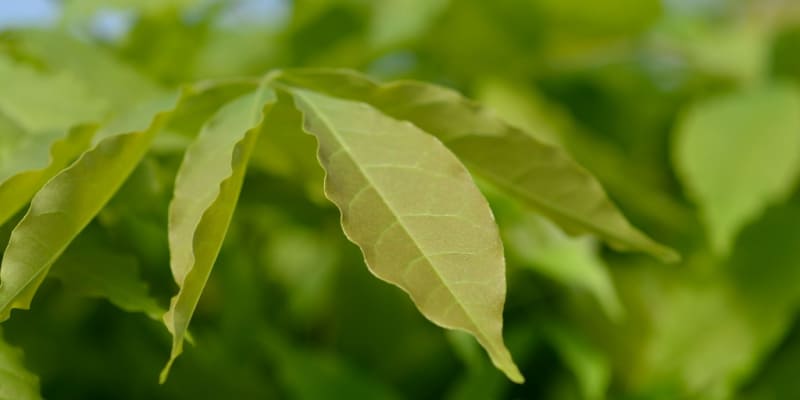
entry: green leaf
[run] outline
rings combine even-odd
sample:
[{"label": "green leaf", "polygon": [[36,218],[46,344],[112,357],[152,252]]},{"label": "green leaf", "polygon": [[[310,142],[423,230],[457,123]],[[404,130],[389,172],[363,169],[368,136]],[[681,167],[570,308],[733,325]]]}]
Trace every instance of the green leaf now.
[{"label": "green leaf", "polygon": [[[447,6],[450,0],[385,0],[371,3],[373,15],[370,20],[369,37],[372,45],[379,49],[384,47],[397,45],[416,38],[426,31]],[[415,12],[408,12],[411,8]]]},{"label": "green leaf", "polygon": [[319,142],[319,159],[326,172],[325,193],[341,211],[343,228],[348,238],[360,247],[370,270],[378,277],[407,291],[420,311],[433,322],[446,328],[463,330],[473,334],[488,352],[494,364],[515,382],[523,382],[522,377],[502,340],[502,313],[505,295],[505,269],[502,244],[488,204],[461,163],[441,142],[407,122],[396,121],[365,104],[336,99],[302,89],[292,89],[296,104],[304,114],[304,126]]},{"label": "green leaf", "polygon": [[211,118],[186,153],[176,179],[173,199],[170,205],[169,228],[169,239],[171,255],[171,268],[179,290],[163,320],[173,337],[170,359],[161,374],[161,382],[165,381],[173,362],[182,352],[184,339],[190,321],[220,250],[237,202],[251,152],[262,129],[264,112],[275,100],[274,92],[262,85],[258,90],[240,97],[226,105]]},{"label": "green leaf", "polygon": [[498,218],[503,228],[505,245],[518,256],[525,266],[563,284],[584,289],[594,296],[605,313],[613,320],[618,320],[625,314],[606,265],[597,253],[596,241],[589,237],[569,237],[547,220],[529,213],[520,213],[514,218]]},{"label": "green leaf", "polygon": [[579,384],[581,390],[582,398],[588,400],[604,400],[611,380],[611,366],[609,361],[603,353],[599,350],[573,327],[563,325],[554,321],[544,324],[543,328],[545,336],[550,341],[565,363],[573,373]]},{"label": "green leaf", "polygon": [[[111,111],[127,111],[127,108],[144,100],[151,99],[162,94],[163,90],[129,65],[125,64],[100,47],[78,40],[62,31],[32,31],[13,32],[11,39],[22,54],[49,69],[55,71],[61,76],[66,76],[78,81],[90,93],[111,105]],[[54,93],[59,93],[59,96],[51,96],[69,102],[78,102],[77,98],[64,96],[69,92],[56,92],[50,89],[46,92],[48,96]]]},{"label": "green leaf", "polygon": [[[138,108],[107,125],[99,135],[100,140],[94,148],[84,153],[76,162],[49,181],[33,198],[29,211],[13,231],[0,266],[0,320],[8,319],[13,308],[27,309],[36,291],[52,265],[70,243],[97,214],[120,187],[147,152],[153,139],[165,126],[174,109],[205,93],[189,86],[175,106],[175,99],[163,99]],[[152,118],[154,110],[171,109],[159,113]],[[214,87],[203,87],[208,91]]]},{"label": "green leaf", "polygon": [[38,400],[42,398],[39,389],[39,378],[27,370],[23,364],[23,355],[21,350],[10,345],[0,337],[0,400]]},{"label": "green leaf", "polygon": [[346,71],[326,70],[284,71],[280,79],[286,83],[368,103],[396,118],[409,121],[438,138],[470,168],[497,187],[532,206],[569,231],[594,233],[618,249],[646,251],[666,261],[676,261],[679,257],[674,251],[655,242],[632,226],[608,198],[599,182],[560,149],[540,141],[530,134],[508,125],[484,109],[454,91],[425,83],[404,81],[379,85],[360,75]]},{"label": "green leaf", "polygon": [[100,230],[86,229],[69,247],[53,266],[49,276],[59,279],[70,293],[88,297],[98,297],[107,299],[116,306],[128,312],[141,312],[156,320],[160,319],[164,312],[154,299],[148,293],[147,284],[138,277],[138,264],[135,257],[114,251],[104,239]]},{"label": "green leaf", "polygon": [[97,127],[91,125],[77,127],[66,134],[46,135],[20,135],[15,145],[5,149],[0,147],[0,152],[3,156],[0,165],[0,224],[5,222],[25,205],[43,185],[83,152],[88,147]]},{"label": "green leaf", "polygon": [[91,95],[83,84],[67,74],[45,75],[25,66],[16,64],[3,54],[0,54],[0,113],[11,120],[23,130],[31,134],[43,134],[55,131],[63,131],[81,122],[91,122],[102,117],[107,107],[105,102]]},{"label": "green leaf", "polygon": [[674,136],[674,165],[685,188],[698,205],[709,234],[711,244],[717,253],[726,254],[740,230],[761,213],[766,206],[781,202],[790,195],[800,170],[800,94],[794,86],[787,84],[775,84],[746,90],[702,102],[690,109]]},{"label": "green leaf", "polygon": [[263,328],[259,335],[263,351],[277,366],[276,370],[281,383],[291,399],[300,400],[316,400],[330,398],[333,393],[337,398],[348,399],[394,400],[399,398],[392,390],[380,381],[375,379],[369,374],[354,367],[336,355],[321,351],[311,351],[296,348],[294,344],[277,334]]}]

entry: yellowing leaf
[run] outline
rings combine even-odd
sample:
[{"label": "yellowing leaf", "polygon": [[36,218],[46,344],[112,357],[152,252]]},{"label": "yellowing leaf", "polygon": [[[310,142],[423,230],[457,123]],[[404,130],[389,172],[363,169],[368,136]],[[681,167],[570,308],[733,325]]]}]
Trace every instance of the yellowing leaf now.
[{"label": "yellowing leaf", "polygon": [[560,149],[542,142],[532,135],[508,125],[484,109],[451,90],[424,83],[404,81],[379,85],[356,73],[334,70],[308,70],[283,72],[280,79],[286,83],[368,103],[396,118],[409,121],[438,138],[462,161],[474,171],[502,190],[532,206],[569,231],[594,233],[618,249],[646,251],[666,261],[673,261],[680,257],[674,251],[655,242],[631,225],[609,199],[598,181]]},{"label": "yellowing leaf", "polygon": [[502,336],[502,314],[505,297],[505,269],[502,243],[488,204],[461,163],[441,142],[407,122],[394,120],[365,104],[336,99],[305,90],[292,89],[297,106],[304,114],[305,129],[319,141],[319,159],[326,172],[325,193],[341,210],[343,228],[348,238],[360,247],[370,270],[378,277],[407,291],[420,311],[433,322],[446,328],[463,330],[473,334],[488,352],[494,364],[516,383],[524,380],[505,346]]},{"label": "yellowing leaf", "polygon": [[182,351],[184,338],[190,321],[220,250],[238,199],[250,155],[261,130],[265,108],[274,102],[274,92],[262,85],[258,90],[242,96],[226,105],[211,118],[186,153],[176,179],[174,197],[170,205],[169,232],[172,271],[180,292],[172,299],[170,307],[163,320],[174,338],[170,358],[161,375],[161,382],[165,381],[172,364]]},{"label": "yellowing leaf", "polygon": [[10,345],[0,337],[0,400],[38,400],[42,398],[39,392],[39,378],[24,368],[22,357],[22,351]]},{"label": "yellowing leaf", "polygon": [[674,164],[688,193],[698,204],[709,233],[712,246],[719,253],[726,254],[739,231],[769,205],[782,201],[791,193],[800,169],[800,92],[792,85],[773,85],[748,90],[700,103],[689,111],[676,134],[674,144]]}]

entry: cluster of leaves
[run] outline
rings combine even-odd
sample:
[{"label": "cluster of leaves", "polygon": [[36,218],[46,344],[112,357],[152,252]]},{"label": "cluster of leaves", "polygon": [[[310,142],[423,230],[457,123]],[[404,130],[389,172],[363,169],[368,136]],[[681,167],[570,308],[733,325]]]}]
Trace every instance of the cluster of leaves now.
[{"label": "cluster of leaves", "polygon": [[[722,1],[702,5],[657,0],[617,0],[588,6],[581,1],[295,1],[286,17],[274,18],[282,3],[269,3],[261,20],[252,17],[263,2],[73,0],[61,4],[63,18],[55,28],[11,30],[0,36],[0,314],[6,335],[26,351],[27,364],[40,376],[45,397],[601,398],[613,396],[727,398],[735,395],[756,399],[797,395],[792,356],[798,346],[800,209],[794,195],[800,169],[799,10],[791,5]],[[25,369],[18,350],[3,343],[0,397],[39,397],[39,380]],[[648,238],[624,218],[599,182],[637,224],[675,246],[684,257]],[[162,387],[153,383],[166,357],[163,323],[173,338]],[[299,67],[349,67],[391,79],[385,85],[346,69],[308,69]],[[188,339],[199,346],[170,369]],[[364,263],[373,275],[404,290],[408,296],[365,276]],[[102,297],[131,316],[81,297]],[[444,86],[454,86],[475,96],[483,106]],[[444,336],[421,316],[447,329]],[[487,367],[480,345],[498,370]]]}]

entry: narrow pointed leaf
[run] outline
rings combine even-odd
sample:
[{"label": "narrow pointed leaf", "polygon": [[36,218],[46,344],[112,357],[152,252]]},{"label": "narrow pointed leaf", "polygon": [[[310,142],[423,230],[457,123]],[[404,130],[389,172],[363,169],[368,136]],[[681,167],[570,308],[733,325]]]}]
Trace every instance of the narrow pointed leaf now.
[{"label": "narrow pointed leaf", "polygon": [[21,350],[8,344],[4,339],[0,338],[0,400],[38,400],[42,398],[39,389],[39,378],[35,375],[27,370],[23,364],[23,355]]},{"label": "narrow pointed leaf", "polygon": [[107,137],[68,168],[62,171],[46,184],[33,198],[29,211],[13,231],[0,266],[0,320],[6,320],[14,308],[27,309],[36,291],[52,265],[70,243],[112,197],[148,150],[151,140],[166,123],[168,111],[156,116],[147,129]]},{"label": "narrow pointed leaf", "polygon": [[[191,99],[203,95],[194,88],[187,88],[177,106],[174,97],[161,99],[148,106],[140,107],[107,126],[98,135],[100,139],[96,146],[82,155],[77,161],[50,180],[34,197],[28,212],[13,230],[0,267],[0,321],[8,319],[13,308],[27,309],[36,291],[52,265],[70,243],[97,214],[121,186],[147,152],[153,139],[165,127],[174,108],[191,103]],[[153,117],[152,110],[171,110],[160,112]]]},{"label": "narrow pointed leaf", "polygon": [[[97,127],[93,125],[76,127],[64,136],[55,134],[55,140],[51,142],[52,135],[21,135],[16,146],[9,148],[8,153],[4,154],[0,166],[0,225],[6,221],[24,206],[43,185],[82,153],[88,147]],[[45,162],[41,164],[41,156],[46,156]]]},{"label": "narrow pointed leaf", "polygon": [[220,250],[234,211],[246,171],[248,160],[261,130],[265,108],[274,102],[274,92],[263,87],[229,103],[210,119],[186,153],[176,179],[174,197],[170,205],[169,234],[172,272],[179,289],[163,319],[173,338],[170,358],[161,375],[161,382],[165,381],[172,363],[182,352],[184,338],[190,321]]},{"label": "narrow pointed leaf", "polygon": [[305,129],[317,138],[319,145],[318,157],[326,172],[325,185],[326,196],[341,210],[343,228],[347,236],[362,249],[368,267],[376,276],[407,291],[420,311],[433,322],[446,328],[463,330],[473,334],[489,354],[494,364],[516,383],[524,380],[505,346],[502,336],[502,314],[505,298],[505,269],[502,243],[488,204],[462,164],[440,141],[408,123],[395,120],[365,104],[336,99],[296,88],[293,92],[298,108],[303,112]]},{"label": "narrow pointed leaf", "polygon": [[598,235],[617,249],[645,251],[667,261],[675,261],[679,256],[672,250],[657,243],[631,225],[624,216],[609,199],[598,181],[560,149],[540,141],[530,134],[508,125],[491,113],[452,90],[421,82],[403,81],[379,85],[353,72],[330,70],[285,71],[280,78],[282,82],[319,91],[340,97],[366,102],[396,118],[409,121],[438,138],[469,167],[502,190],[522,200],[571,232],[588,232]]}]

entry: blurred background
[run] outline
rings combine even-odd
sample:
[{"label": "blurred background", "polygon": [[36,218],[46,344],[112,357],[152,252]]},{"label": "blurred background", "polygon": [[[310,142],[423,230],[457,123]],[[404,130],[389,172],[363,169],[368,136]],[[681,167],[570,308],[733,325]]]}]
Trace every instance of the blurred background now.
[{"label": "blurred background", "polygon": [[[177,362],[167,383],[160,387],[156,378],[168,355],[169,337],[162,324],[146,315],[121,311],[95,291],[69,289],[69,279],[47,280],[29,312],[17,312],[2,328],[7,341],[24,350],[26,366],[40,377],[42,394],[49,399],[591,399],[800,399],[800,323],[800,201],[796,187],[800,161],[800,2],[789,0],[258,0],[226,1],[200,0],[0,0],[0,55],[46,75],[68,74],[83,82],[87,91],[124,106],[146,88],[173,89],[186,82],[261,75],[274,68],[347,66],[380,80],[419,79],[455,88],[527,131],[566,150],[602,182],[609,194],[637,227],[683,254],[683,262],[667,265],[645,255],[618,253],[591,237],[574,237],[491,188],[485,188],[502,231],[509,265],[505,337],[528,382],[512,385],[491,364],[473,339],[440,329],[421,317],[405,294],[369,275],[358,250],[341,235],[336,212],[295,176],[258,160],[248,175],[232,228],[192,323],[193,343]],[[158,145],[92,225],[62,263],[102,262],[142,277],[160,308],[173,293],[166,236],[166,211],[183,144],[164,141]],[[5,242],[14,221],[0,227]]]}]

